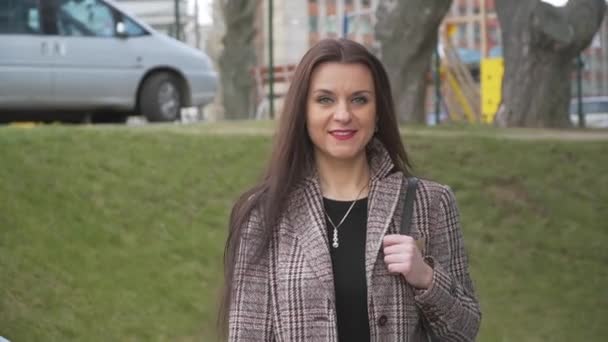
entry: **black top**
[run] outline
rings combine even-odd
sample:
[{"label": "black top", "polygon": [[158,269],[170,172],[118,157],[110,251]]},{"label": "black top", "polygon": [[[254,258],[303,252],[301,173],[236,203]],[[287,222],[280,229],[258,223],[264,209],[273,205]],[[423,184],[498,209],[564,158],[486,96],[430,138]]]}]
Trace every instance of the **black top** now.
[{"label": "black top", "polygon": [[[333,235],[333,227],[327,218],[328,238],[333,270],[336,300],[336,308],[338,332],[338,341],[349,342],[370,341],[370,335],[367,305],[367,290],[365,268],[365,258],[367,211],[367,198],[357,201],[350,213],[342,225],[338,227],[339,248],[332,247]],[[353,201],[337,201],[324,198],[324,207],[334,223],[338,225]]]}]

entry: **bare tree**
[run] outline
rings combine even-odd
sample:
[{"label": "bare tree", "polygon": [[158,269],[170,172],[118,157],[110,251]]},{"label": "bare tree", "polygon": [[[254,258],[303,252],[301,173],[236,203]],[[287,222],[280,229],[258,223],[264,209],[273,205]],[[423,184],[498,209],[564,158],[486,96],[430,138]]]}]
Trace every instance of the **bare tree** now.
[{"label": "bare tree", "polygon": [[225,27],[225,34],[223,40],[223,48],[219,61],[224,112],[225,119],[236,119],[247,118],[253,107],[251,93],[253,81],[250,75],[250,70],[256,63],[254,43],[255,30],[254,23],[258,1],[254,0],[221,0]]},{"label": "bare tree", "polygon": [[438,41],[438,28],[451,5],[452,0],[392,0],[380,2],[376,11],[377,23],[375,29],[376,38],[381,44],[381,58],[389,74],[397,111],[400,121],[425,123],[426,78],[430,68],[431,58]]},{"label": "bare tree", "polygon": [[496,0],[497,11],[502,30],[505,67],[502,91],[502,103],[496,116],[496,125],[503,126],[543,127],[570,127],[568,110],[571,96],[571,74],[573,70],[575,57],[588,46],[599,28],[606,10],[605,0],[570,0],[565,7],[556,7],[538,0],[517,1],[511,0]]}]

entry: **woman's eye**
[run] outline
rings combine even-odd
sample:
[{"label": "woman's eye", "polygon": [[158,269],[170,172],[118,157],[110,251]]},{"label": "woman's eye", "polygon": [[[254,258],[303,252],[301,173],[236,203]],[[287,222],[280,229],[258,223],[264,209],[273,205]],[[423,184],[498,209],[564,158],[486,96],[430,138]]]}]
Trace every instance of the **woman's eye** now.
[{"label": "woman's eye", "polygon": [[319,97],[317,100],[318,103],[323,104],[329,104],[333,102],[331,98],[327,97]]},{"label": "woman's eye", "polygon": [[366,104],[368,101],[366,97],[357,97],[353,99],[352,102],[356,104]]}]

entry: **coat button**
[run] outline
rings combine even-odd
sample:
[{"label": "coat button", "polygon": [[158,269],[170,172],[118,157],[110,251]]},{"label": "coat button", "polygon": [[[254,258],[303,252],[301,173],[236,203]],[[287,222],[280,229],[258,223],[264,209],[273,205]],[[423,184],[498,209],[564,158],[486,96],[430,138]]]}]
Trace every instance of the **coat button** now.
[{"label": "coat button", "polygon": [[378,325],[381,327],[385,326],[387,323],[388,319],[386,315],[382,315],[378,320]]}]

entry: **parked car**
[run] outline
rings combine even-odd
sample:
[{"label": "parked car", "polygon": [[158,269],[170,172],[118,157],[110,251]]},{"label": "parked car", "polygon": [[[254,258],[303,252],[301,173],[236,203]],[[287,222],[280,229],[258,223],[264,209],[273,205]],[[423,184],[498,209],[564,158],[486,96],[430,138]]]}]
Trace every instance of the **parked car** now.
[{"label": "parked car", "polygon": [[100,120],[123,120],[127,115],[142,114],[150,121],[173,121],[180,117],[180,108],[205,105],[213,100],[217,86],[217,75],[208,56],[202,52],[156,31],[133,16],[120,9],[112,0],[4,0],[0,4],[0,121],[10,114],[36,111],[61,113],[70,112],[93,115]]},{"label": "parked car", "polygon": [[[602,128],[608,128],[608,96],[596,96],[594,97],[583,97],[583,111],[585,119],[585,123],[587,127]],[[571,122],[576,126],[578,126],[578,99],[574,98],[571,102],[570,109],[570,114]]]}]

